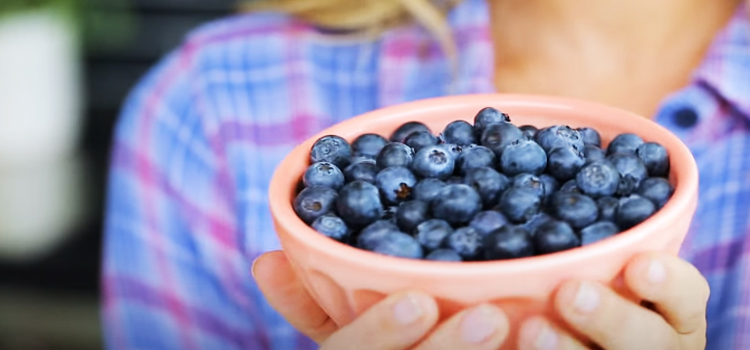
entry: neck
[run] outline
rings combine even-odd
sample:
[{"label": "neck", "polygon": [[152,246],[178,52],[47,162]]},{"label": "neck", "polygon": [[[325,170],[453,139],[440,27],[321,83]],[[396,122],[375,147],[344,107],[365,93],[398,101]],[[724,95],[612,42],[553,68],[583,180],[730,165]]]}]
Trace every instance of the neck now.
[{"label": "neck", "polygon": [[734,12],[740,0],[514,0],[489,0],[496,51],[497,84],[500,91],[564,95],[607,103],[643,114],[651,115],[663,97],[689,82],[690,73],[700,62],[713,37],[725,24]]}]

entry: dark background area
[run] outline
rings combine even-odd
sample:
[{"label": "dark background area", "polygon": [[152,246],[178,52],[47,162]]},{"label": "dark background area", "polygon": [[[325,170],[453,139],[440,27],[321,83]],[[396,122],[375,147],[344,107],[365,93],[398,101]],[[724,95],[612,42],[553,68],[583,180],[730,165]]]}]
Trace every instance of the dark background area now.
[{"label": "dark background area", "polygon": [[0,262],[0,349],[71,349],[84,350],[101,348],[98,308],[100,256],[107,166],[111,136],[123,99],[138,80],[159,58],[179,44],[189,30],[203,23],[231,14],[234,10],[236,0],[133,0],[128,3],[111,0],[97,0],[86,9],[82,19],[86,43],[83,55],[85,109],[81,150],[91,173],[90,187],[93,199],[92,216],[62,244],[52,252],[38,259],[22,263]]}]

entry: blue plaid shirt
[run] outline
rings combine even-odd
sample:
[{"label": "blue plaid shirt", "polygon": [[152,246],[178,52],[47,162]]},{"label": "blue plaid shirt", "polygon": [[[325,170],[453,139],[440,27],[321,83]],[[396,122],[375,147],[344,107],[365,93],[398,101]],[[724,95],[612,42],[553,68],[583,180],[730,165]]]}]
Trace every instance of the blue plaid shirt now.
[{"label": "blue plaid shirt", "polygon": [[[273,229],[266,198],[269,179],[277,163],[298,143],[330,125],[375,108],[438,95],[493,92],[493,54],[486,4],[481,0],[466,0],[450,14],[449,21],[458,46],[458,75],[451,91],[450,64],[433,37],[416,25],[395,28],[372,40],[359,40],[323,34],[308,25],[278,14],[242,15],[212,23],[193,32],[180,47],[145,76],[126,102],[116,131],[110,175],[103,277],[103,315],[108,349],[312,349],[316,345],[298,333],[266,303],[249,273],[252,260],[263,252],[280,248]],[[708,306],[708,348],[713,350],[750,349],[750,52],[750,24],[743,7],[717,37],[689,85],[665,99],[655,120],[682,138],[694,152],[701,172],[699,209],[681,254],[705,274],[713,291]]]}]

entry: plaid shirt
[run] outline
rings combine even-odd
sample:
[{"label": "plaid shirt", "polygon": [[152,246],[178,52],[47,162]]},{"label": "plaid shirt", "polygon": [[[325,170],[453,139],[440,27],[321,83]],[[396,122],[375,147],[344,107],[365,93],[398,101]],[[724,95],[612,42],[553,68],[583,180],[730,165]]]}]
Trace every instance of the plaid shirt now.
[{"label": "plaid shirt", "polygon": [[[493,54],[487,7],[483,0],[467,0],[451,12],[449,19],[458,47],[458,77],[450,91],[450,64],[432,36],[416,25],[393,29],[372,40],[324,34],[303,23],[277,14],[255,14],[233,17],[199,28],[145,77],[126,102],[116,131],[110,175],[103,276],[103,318],[108,349],[312,349],[315,344],[294,330],[265,301],[250,275],[251,262],[260,254],[280,247],[274,232],[266,198],[269,181],[275,166],[295,145],[328,126],[364,112],[396,103],[449,94],[493,92]],[[665,99],[655,120],[681,137],[693,150],[701,172],[700,203],[692,228],[681,255],[699,268],[709,280],[713,292],[708,307],[708,349],[750,349],[750,75],[750,24],[742,8],[715,39],[703,63],[695,72],[691,84]]]}]

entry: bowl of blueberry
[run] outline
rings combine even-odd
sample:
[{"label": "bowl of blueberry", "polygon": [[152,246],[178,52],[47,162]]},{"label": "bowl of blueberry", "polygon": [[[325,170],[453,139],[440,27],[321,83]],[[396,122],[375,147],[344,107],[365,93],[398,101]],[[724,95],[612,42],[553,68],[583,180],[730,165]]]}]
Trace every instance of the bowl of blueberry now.
[{"label": "bowl of blueberry", "polygon": [[624,264],[635,254],[646,251],[678,253],[697,205],[698,174],[695,161],[687,147],[673,134],[644,117],[599,104],[547,96],[489,94],[433,98],[375,110],[326,129],[295,148],[278,167],[270,184],[270,205],[281,246],[312,295],[340,326],[345,324],[389,293],[406,289],[420,289],[437,297],[443,319],[468,305],[489,301],[506,307],[513,323],[532,313],[549,313],[548,298],[561,281],[571,278],[591,279],[614,285]]}]

